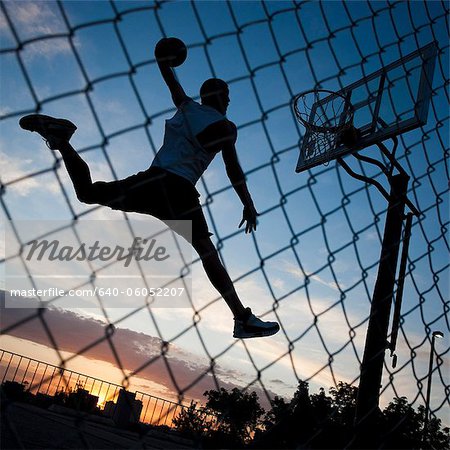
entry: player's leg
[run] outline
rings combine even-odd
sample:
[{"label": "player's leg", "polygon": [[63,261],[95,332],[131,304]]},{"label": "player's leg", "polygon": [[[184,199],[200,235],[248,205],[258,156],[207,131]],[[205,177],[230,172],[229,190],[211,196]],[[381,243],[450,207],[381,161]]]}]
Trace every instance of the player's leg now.
[{"label": "player's leg", "polygon": [[59,143],[58,148],[62,157],[69,176],[72,182],[78,199],[82,202],[91,204],[96,203],[96,190],[90,174],[90,170],[87,164],[69,142],[64,141]]},{"label": "player's leg", "polygon": [[78,198],[82,201],[88,200],[89,196],[88,192],[92,189],[92,182],[89,167],[69,143],[69,141],[77,127],[71,122],[65,119],[59,119],[44,115],[38,114],[33,114],[21,118],[19,124],[23,129],[40,134],[46,140],[47,146],[53,150],[59,150],[61,154],[69,175],[72,181]]},{"label": "player's leg", "polygon": [[232,312],[235,318],[240,318],[246,316],[246,311],[237,294],[232,281],[220,260],[217,250],[209,237],[205,237],[196,241],[194,241],[192,245],[199,255],[206,273],[209,279],[213,285],[225,300]]},{"label": "player's leg", "polygon": [[53,150],[59,150],[70,178],[71,178],[77,197],[80,201],[90,204],[100,204],[109,206],[119,208],[121,191],[118,182],[109,183],[103,182],[92,182],[89,168],[86,163],[71,145],[69,141],[77,127],[71,122],[65,119],[59,119],[44,115],[35,114],[22,117],[19,123],[22,128],[29,131],[36,132],[42,136],[46,141],[49,148]]},{"label": "player's leg", "polygon": [[136,197],[137,191],[132,189],[137,180],[133,180],[140,177],[135,175],[123,180],[108,182],[102,181],[92,182],[90,170],[87,164],[69,142],[64,141],[53,144],[60,152],[69,176],[73,184],[78,200],[87,204],[97,204],[107,206],[117,210],[128,211],[137,211],[134,204],[140,204]]},{"label": "player's leg", "polygon": [[235,323],[233,336],[237,338],[247,338],[269,336],[273,335],[279,331],[279,326],[277,322],[265,322],[256,317],[249,308],[245,308],[242,303],[237,294],[230,276],[221,262],[217,251],[209,236],[201,239],[194,240],[192,244],[199,255],[206,273],[211,282],[224,299],[231,310],[234,316]]},{"label": "player's leg", "polygon": [[173,174],[168,173],[160,188],[166,198],[166,205],[170,205],[169,218],[177,220],[190,221],[192,226],[191,233],[186,233],[185,227],[176,228],[175,223],[171,224],[172,228],[191,243],[199,255],[206,273],[212,284],[224,299],[232,312],[235,320],[234,337],[241,338],[268,336],[275,334],[280,328],[277,322],[264,322],[253,315],[250,309],[244,307],[236,291],[231,278],[220,260],[218,253],[210,237],[208,226],[199,201],[199,194],[191,183]]}]

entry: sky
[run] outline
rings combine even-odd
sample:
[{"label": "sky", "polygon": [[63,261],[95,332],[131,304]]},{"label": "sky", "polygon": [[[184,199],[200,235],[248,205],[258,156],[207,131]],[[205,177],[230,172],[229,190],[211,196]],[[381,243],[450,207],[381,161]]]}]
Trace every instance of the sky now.
[{"label": "sky", "polygon": [[[411,177],[409,197],[422,213],[413,223],[397,353],[399,362],[395,370],[387,353],[381,403],[385,405],[395,396],[406,396],[416,406],[424,402],[431,331],[442,330],[445,338],[435,344],[442,363],[434,373],[431,408],[448,423],[449,350],[448,204],[448,39],[442,2],[284,2],[210,1],[161,3],[155,10],[153,2],[115,1],[7,1],[2,4],[0,19],[1,77],[0,140],[2,223],[5,239],[0,242],[2,290],[12,289],[7,269],[22,261],[17,255],[26,237],[44,224],[55,231],[62,223],[77,231],[82,221],[125,222],[126,214],[79,203],[57,153],[50,151],[38,136],[19,129],[17,119],[41,106],[40,113],[71,119],[79,127],[71,141],[89,163],[94,181],[119,179],[148,168],[163,139],[164,122],[176,112],[153,58],[153,47],[162,36],[177,36],[188,45],[188,60],[175,71],[187,94],[197,99],[201,82],[214,75],[229,82],[231,103],[227,115],[238,127],[237,153],[260,217],[256,234],[246,235],[237,228],[243,210],[227,179],[221,157],[217,156],[197,186],[213,239],[243,302],[267,320],[279,320],[283,329],[274,337],[243,342],[232,339],[232,315],[209,283],[194,253],[189,266],[192,304],[146,308],[141,298],[134,298],[132,307],[92,305],[92,298],[68,305],[57,303],[43,315],[59,351],[37,317],[14,327],[20,320],[35,313],[29,299],[16,299],[18,308],[2,308],[1,348],[55,364],[68,357],[71,368],[121,385],[124,372],[133,373],[161,350],[161,339],[170,343],[168,353],[176,384],[160,360],[135,373],[136,386],[149,385],[153,394],[172,399],[181,391],[187,399],[201,399],[204,391],[216,385],[256,389],[267,404],[266,394],[292,397],[300,379],[309,381],[312,393],[342,381],[357,384],[386,214],[386,201],[376,189],[352,178],[334,161],[299,174],[295,173],[303,129],[296,121],[290,104],[294,95],[320,84],[326,89],[337,90],[435,40],[440,50],[434,76],[432,101],[426,126],[401,135],[396,156]],[[389,188],[379,170],[348,155],[346,163]],[[108,323],[115,324],[114,345],[119,362],[105,342],[89,348],[89,344],[103,336]],[[127,218],[151,229],[156,223],[146,216],[129,213]],[[401,109],[411,96],[406,92],[392,100]],[[380,159],[378,150],[371,146],[362,154]],[[215,381],[209,368],[214,361]],[[194,382],[203,371],[206,376]]]}]

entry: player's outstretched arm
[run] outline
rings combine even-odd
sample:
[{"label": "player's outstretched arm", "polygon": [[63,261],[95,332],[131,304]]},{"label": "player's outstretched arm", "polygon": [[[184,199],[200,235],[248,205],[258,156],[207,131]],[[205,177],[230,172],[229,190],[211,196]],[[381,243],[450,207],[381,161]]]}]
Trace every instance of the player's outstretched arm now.
[{"label": "player's outstretched arm", "polygon": [[171,93],[172,99],[174,103],[177,108],[189,98],[184,91],[181,85],[175,77],[173,70],[170,65],[163,61],[158,61],[157,59],[158,66],[160,70],[161,74]]},{"label": "player's outstretched arm", "polygon": [[239,225],[239,228],[245,224],[245,228],[246,234],[256,230],[257,218],[258,214],[256,210],[251,196],[246,183],[245,176],[238,160],[235,146],[236,136],[236,132],[234,135],[234,139],[228,141],[223,145],[222,154],[226,169],[227,174],[232,184],[244,207],[242,220]]}]

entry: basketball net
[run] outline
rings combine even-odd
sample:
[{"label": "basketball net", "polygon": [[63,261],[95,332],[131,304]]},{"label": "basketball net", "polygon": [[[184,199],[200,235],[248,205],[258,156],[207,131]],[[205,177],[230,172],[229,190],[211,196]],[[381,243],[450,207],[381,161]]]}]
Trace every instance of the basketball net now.
[{"label": "basketball net", "polygon": [[296,116],[299,121],[306,129],[302,145],[302,150],[304,158],[308,160],[314,159],[320,157],[325,160],[326,165],[333,157],[333,151],[340,143],[340,136],[343,131],[351,127],[353,123],[354,108],[350,101],[342,94],[331,91],[320,89],[314,89],[298,95],[294,98],[294,111]]}]

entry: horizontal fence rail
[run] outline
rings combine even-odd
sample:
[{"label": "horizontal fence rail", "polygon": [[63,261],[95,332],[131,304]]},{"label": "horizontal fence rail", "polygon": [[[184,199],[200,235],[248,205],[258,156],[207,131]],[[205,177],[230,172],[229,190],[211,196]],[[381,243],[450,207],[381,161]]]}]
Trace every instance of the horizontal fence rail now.
[{"label": "horizontal fence rail", "polygon": [[[13,382],[23,386],[25,392],[31,393],[35,396],[39,394],[52,397],[60,393],[76,392],[78,388],[88,392],[92,396],[97,398],[96,406],[101,411],[108,413],[108,402],[115,403],[123,387],[119,385],[63,368],[31,358],[4,350],[0,350],[0,378],[2,386],[6,382]],[[135,400],[142,403],[139,421],[146,424],[157,426],[173,427],[173,419],[188,408],[185,404],[181,404],[142,392],[135,391]]]}]

